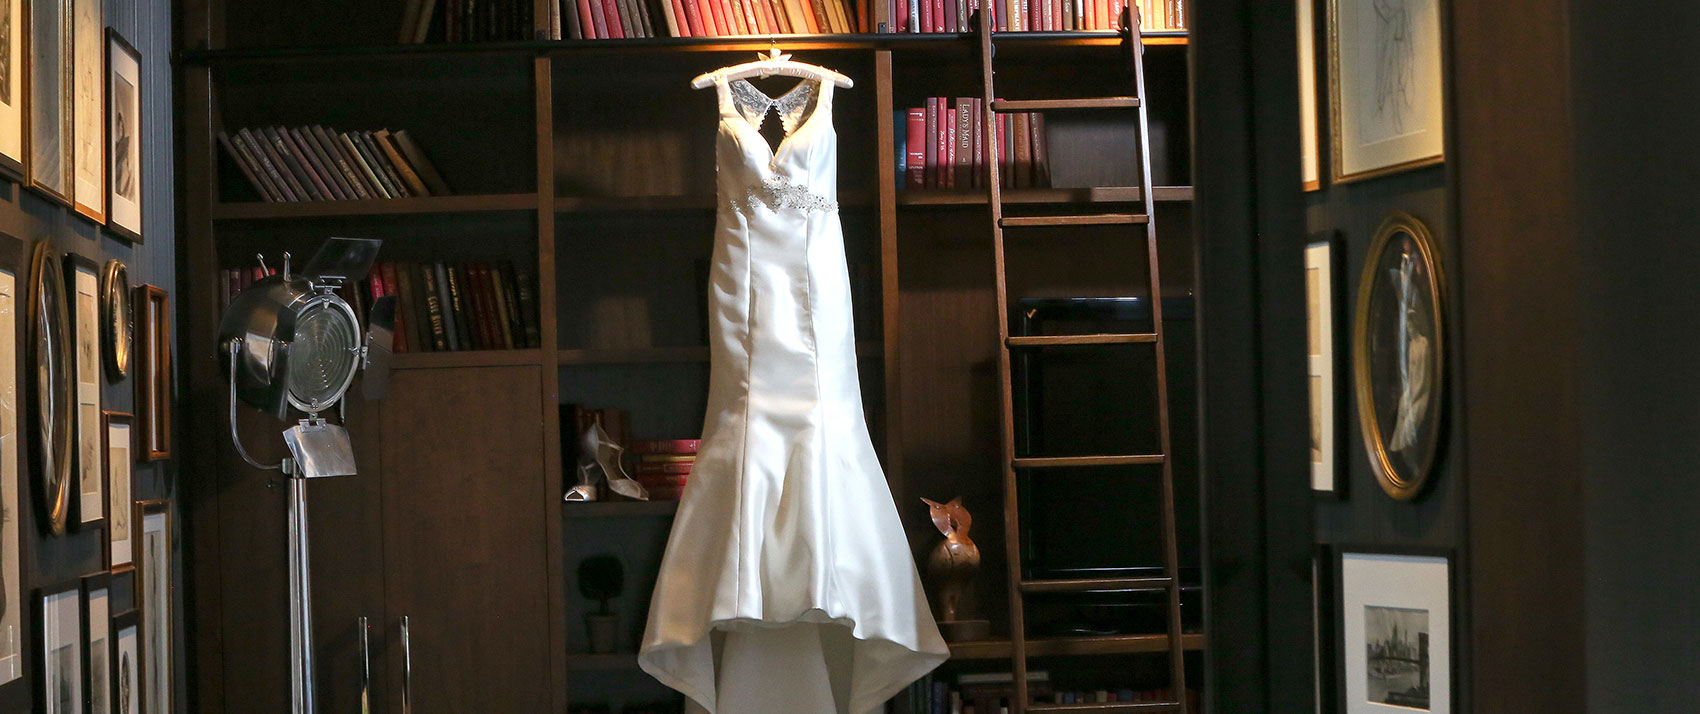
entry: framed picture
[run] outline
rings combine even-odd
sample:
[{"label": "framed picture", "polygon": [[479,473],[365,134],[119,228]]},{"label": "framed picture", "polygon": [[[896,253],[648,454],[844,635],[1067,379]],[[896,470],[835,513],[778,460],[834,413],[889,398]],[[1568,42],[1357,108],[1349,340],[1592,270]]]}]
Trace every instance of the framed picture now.
[{"label": "framed picture", "polygon": [[135,305],[139,311],[140,337],[136,352],[137,370],[135,377],[137,388],[136,406],[141,430],[140,448],[148,461],[170,458],[171,451],[171,383],[170,318],[168,295],[163,289],[146,284],[136,287]]},{"label": "framed picture", "polygon": [[24,67],[25,7],[24,0],[0,0],[0,176],[21,181],[25,179],[24,166]]},{"label": "framed picture", "polygon": [[1317,92],[1319,67],[1317,60],[1315,11],[1317,0],[1296,0],[1298,75],[1301,142],[1301,178],[1303,191],[1315,191],[1321,188],[1321,164],[1319,134],[1319,96]]},{"label": "framed picture", "polygon": [[73,184],[70,154],[72,130],[71,85],[72,39],[70,29],[70,0],[29,0],[29,54],[27,171],[29,187],[60,204],[71,205]]},{"label": "framed picture", "polygon": [[1445,336],[1442,264],[1431,235],[1424,225],[1412,216],[1397,212],[1384,221],[1373,238],[1359,282],[1352,338],[1353,380],[1360,431],[1374,471],[1383,489],[1396,500],[1416,498],[1429,477],[1439,445],[1445,397]]},{"label": "framed picture", "polygon": [[72,86],[72,148],[74,209],[99,224],[105,221],[104,209],[107,197],[105,182],[106,162],[105,158],[106,142],[104,109],[105,83],[103,0],[71,0]]},{"label": "framed picture", "polygon": [[115,616],[112,621],[112,627],[115,633],[112,644],[111,660],[113,664],[111,698],[113,714],[141,714],[143,695],[143,673],[141,669],[141,636],[140,631],[141,621],[139,611],[132,610]]},{"label": "framed picture", "polygon": [[134,315],[126,266],[119,260],[109,260],[102,272],[101,299],[102,316],[101,320],[103,351],[107,376],[112,381],[120,381],[127,375],[131,358],[134,335]]},{"label": "framed picture", "polygon": [[17,275],[25,257],[23,241],[0,233],[0,686],[20,680],[23,674],[24,644],[22,625],[25,610],[21,582],[21,505],[20,486],[22,453],[19,430],[18,369],[16,295],[20,285]]},{"label": "framed picture", "polygon": [[98,524],[106,518],[105,472],[101,412],[101,369],[99,317],[99,265],[84,256],[69,253],[65,257],[66,291],[71,300],[71,371],[75,376],[74,429],[76,479],[77,485],[77,521],[80,526]]},{"label": "framed picture", "polygon": [[1313,491],[1338,497],[1344,495],[1347,482],[1341,435],[1340,418],[1347,411],[1341,396],[1345,394],[1341,370],[1344,362],[1340,360],[1336,339],[1340,326],[1341,285],[1335,276],[1341,274],[1343,247],[1335,232],[1315,237],[1304,250],[1307,335],[1311,486]]},{"label": "framed picture", "polygon": [[36,619],[39,627],[37,661],[37,710],[46,714],[84,714],[83,675],[83,657],[81,585],[78,581],[39,590],[36,599]]},{"label": "framed picture", "polygon": [[106,410],[103,414],[103,451],[105,455],[107,491],[109,507],[108,540],[108,565],[112,573],[134,569],[131,505],[134,419],[131,414]]},{"label": "framed picture", "polygon": [[59,255],[46,240],[35,244],[31,260],[29,311],[31,366],[29,370],[31,385],[28,391],[35,400],[32,410],[34,443],[32,468],[38,480],[35,491],[40,509],[42,529],[51,534],[63,533],[68,522],[72,495],[72,443],[74,387],[69,350],[69,321],[64,279]]},{"label": "framed picture", "polygon": [[137,556],[137,599],[142,617],[142,673],[146,678],[144,712],[172,712],[172,636],[171,563],[172,543],[169,504],[164,500],[136,501],[133,522],[141,526],[140,550]]},{"label": "framed picture", "polygon": [[1337,183],[1378,176],[1442,162],[1444,154],[1443,59],[1439,0],[1329,0],[1328,33],[1332,181]]},{"label": "framed picture", "polygon": [[1409,714],[1412,710],[1448,714],[1452,711],[1452,621],[1450,609],[1450,558],[1447,554],[1362,552],[1342,549],[1338,563],[1339,616],[1342,636],[1340,654],[1344,714]]},{"label": "framed picture", "polygon": [[84,649],[83,672],[83,689],[87,714],[112,714],[110,700],[111,684],[111,653],[110,588],[107,574],[85,576],[82,585],[84,607],[83,616]]},{"label": "framed picture", "polygon": [[106,81],[106,144],[107,226],[114,233],[135,242],[142,242],[142,195],[141,82],[139,53],[115,29],[108,29],[106,49],[107,76]]}]

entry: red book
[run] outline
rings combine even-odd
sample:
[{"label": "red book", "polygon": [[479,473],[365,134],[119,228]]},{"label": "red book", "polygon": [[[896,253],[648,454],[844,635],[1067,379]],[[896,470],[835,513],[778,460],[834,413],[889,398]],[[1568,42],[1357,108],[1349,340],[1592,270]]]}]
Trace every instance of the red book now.
[{"label": "red book", "polygon": [[747,10],[751,15],[754,31],[761,34],[773,34],[777,32],[770,27],[766,10],[768,3],[764,0],[745,0]]},{"label": "red book", "polygon": [[701,443],[701,439],[679,439],[677,440],[633,440],[628,446],[628,450],[634,454],[693,454],[698,453]]},{"label": "red book", "polygon": [[972,187],[972,158],[975,148],[973,141],[973,103],[971,98],[957,98],[955,110],[955,120],[952,125],[955,136],[953,140],[953,186],[958,189],[966,189]]},{"label": "red book", "polygon": [[995,118],[996,156],[996,164],[999,175],[999,186],[1006,189],[1010,186],[1009,165],[1010,154],[1008,150],[1008,134],[1009,114],[997,114]]},{"label": "red book", "polygon": [[950,165],[949,158],[949,117],[945,98],[939,97],[934,99],[936,106],[935,110],[936,122],[933,128],[935,133],[932,160],[935,177],[935,188],[945,189],[949,188],[948,174]]},{"label": "red book", "polygon": [[392,352],[407,352],[406,333],[408,326],[405,317],[407,312],[406,305],[406,297],[399,294],[399,284],[395,262],[383,262],[381,266],[382,277],[387,294],[393,294],[398,296],[393,314],[393,321]]},{"label": "red book", "polygon": [[985,138],[983,113],[984,109],[983,100],[979,98],[970,99],[972,118],[972,142],[973,150],[971,156],[971,185],[976,188],[984,188],[986,145]]},{"label": "red book", "polygon": [[626,35],[626,28],[623,27],[619,10],[618,0],[602,0],[604,7],[604,15],[606,19],[606,26],[609,39],[623,39]]},{"label": "red book", "polygon": [[1024,112],[1013,115],[1012,131],[1014,162],[1013,179],[1015,187],[1024,188],[1032,186],[1032,170],[1030,114]]},{"label": "red book", "polygon": [[697,0],[682,0],[685,8],[685,17],[690,29],[691,36],[696,37],[708,36]]},{"label": "red book", "polygon": [[646,462],[637,464],[634,469],[637,474],[689,474],[695,462]]},{"label": "red book", "polygon": [[917,7],[920,13],[918,28],[919,33],[933,33],[933,9],[932,0],[919,0]]},{"label": "red book", "polygon": [[926,119],[925,152],[923,164],[925,168],[925,177],[926,187],[930,189],[938,187],[936,158],[938,150],[937,122],[938,122],[936,98],[928,97],[926,101],[925,113]]},{"label": "red book", "polygon": [[577,5],[580,17],[581,31],[585,39],[598,39],[602,37],[596,28],[594,20],[595,15],[592,9],[590,0],[576,0]]},{"label": "red book", "polygon": [[1122,29],[1121,24],[1122,12],[1127,6],[1127,0],[1108,0],[1109,21],[1112,29],[1118,30]]},{"label": "red book", "polygon": [[1044,114],[1040,113],[1033,113],[1030,119],[1032,138],[1033,186],[1041,188],[1048,188],[1051,182],[1048,158],[1048,139],[1045,126]]},{"label": "red book", "polygon": [[609,38],[604,3],[600,0],[587,0],[591,10],[591,26],[597,39],[605,39]]},{"label": "red book", "polygon": [[906,111],[905,121],[906,127],[906,187],[912,189],[924,189],[926,184],[924,167],[926,136],[925,110],[921,108],[911,108]]},{"label": "red book", "polygon": [[908,32],[909,10],[909,4],[908,0],[894,0],[892,16],[894,25],[891,31],[901,33]]},{"label": "red book", "polygon": [[480,339],[485,349],[501,349],[503,344],[499,335],[491,288],[490,274],[487,267],[479,262],[466,266],[472,290],[474,306],[477,312],[476,320]]},{"label": "red book", "polygon": [[817,6],[817,0],[798,0],[802,8],[805,22],[807,24],[809,33],[814,34],[822,34],[824,31],[820,22],[819,8]]},{"label": "red book", "polygon": [[673,12],[674,22],[676,26],[677,37],[688,37],[693,36],[689,27],[686,10],[682,0],[662,0],[670,2]]},{"label": "red book", "polygon": [[949,31],[949,21],[946,15],[946,3],[942,0],[931,0],[933,7],[934,32],[941,33]]},{"label": "red book", "polygon": [[957,155],[957,113],[955,107],[945,107],[942,116],[945,130],[943,153],[941,165],[944,169],[940,172],[943,179],[944,189],[956,189],[955,171]]},{"label": "red book", "polygon": [[726,25],[726,19],[722,10],[722,5],[721,0],[704,0],[707,6],[709,13],[705,18],[705,22],[712,21],[713,25],[712,35],[716,36],[726,36],[730,34],[727,30]]},{"label": "red book", "polygon": [[370,271],[367,280],[369,287],[370,296],[375,300],[382,297],[387,294],[386,287],[382,274],[382,264],[380,262],[378,270]]}]

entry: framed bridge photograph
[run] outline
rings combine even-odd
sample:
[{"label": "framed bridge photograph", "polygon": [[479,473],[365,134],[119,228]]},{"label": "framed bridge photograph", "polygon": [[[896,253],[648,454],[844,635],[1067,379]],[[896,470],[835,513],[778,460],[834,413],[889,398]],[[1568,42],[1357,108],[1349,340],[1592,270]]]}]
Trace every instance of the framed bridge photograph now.
[{"label": "framed bridge photograph", "polygon": [[1341,548],[1338,563],[1338,610],[1343,644],[1338,651],[1342,669],[1338,680],[1343,688],[1344,704],[1339,710],[1345,714],[1385,714],[1418,711],[1446,714],[1453,712],[1452,671],[1451,560],[1447,553],[1413,551],[1378,553]]}]

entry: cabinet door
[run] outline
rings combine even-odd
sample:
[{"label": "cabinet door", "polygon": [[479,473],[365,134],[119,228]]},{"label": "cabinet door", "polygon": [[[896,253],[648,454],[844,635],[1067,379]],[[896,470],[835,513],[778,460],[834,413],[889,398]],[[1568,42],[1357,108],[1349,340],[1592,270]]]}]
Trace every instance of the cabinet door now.
[{"label": "cabinet door", "polygon": [[[404,370],[393,373],[385,406],[383,453],[385,581],[388,604],[386,665],[390,674],[390,712],[399,712],[404,691],[414,714],[548,711],[552,630],[548,606],[545,490],[539,367],[520,367]],[[410,622],[409,648],[402,647],[399,622],[404,615]],[[411,677],[402,678],[403,658],[411,659]]]}]

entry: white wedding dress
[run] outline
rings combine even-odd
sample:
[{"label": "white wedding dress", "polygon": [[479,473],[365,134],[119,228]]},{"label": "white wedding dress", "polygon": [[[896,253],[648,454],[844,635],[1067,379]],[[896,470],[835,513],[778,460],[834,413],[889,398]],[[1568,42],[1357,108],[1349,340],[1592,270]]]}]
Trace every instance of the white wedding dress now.
[{"label": "white wedding dress", "polygon": [[[710,285],[711,379],[702,445],[676,517],[659,575],[639,658],[643,670],[689,697],[694,708],[722,714],[866,714],[947,658],[865,424],[855,352],[850,291],[836,197],[836,136],[830,118],[833,83],[807,80],[775,100],[744,81],[714,75],[720,116],[717,144],[719,208]],[[776,109],[787,136],[774,150],[758,130],[771,109]]]}]

